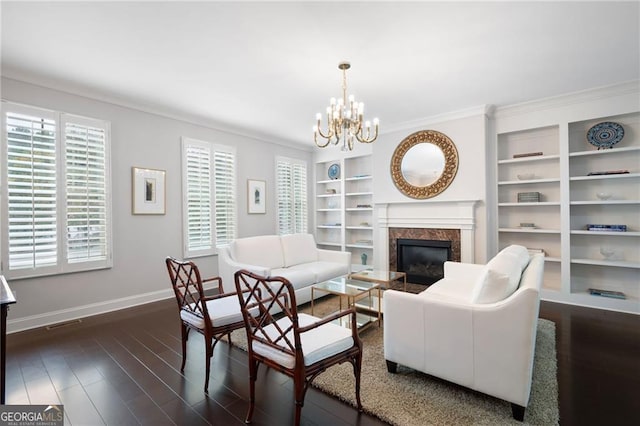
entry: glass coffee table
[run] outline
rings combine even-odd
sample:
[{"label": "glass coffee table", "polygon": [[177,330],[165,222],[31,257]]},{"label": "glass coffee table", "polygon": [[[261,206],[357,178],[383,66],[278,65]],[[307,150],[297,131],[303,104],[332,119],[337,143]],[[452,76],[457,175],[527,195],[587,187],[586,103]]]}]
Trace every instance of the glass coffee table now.
[{"label": "glass coffee table", "polygon": [[[315,292],[323,292],[339,296],[339,309],[343,311],[343,305],[347,308],[356,307],[356,319],[359,330],[377,322],[380,327],[381,317],[381,307],[379,302],[381,294],[380,284],[376,282],[363,281],[352,279],[347,276],[345,276],[314,284],[311,288],[311,315],[314,315],[314,306]],[[340,321],[341,325],[345,326],[349,326],[348,322],[350,317],[343,317]]]},{"label": "glass coffee table", "polygon": [[405,272],[399,272],[384,270],[366,269],[361,271],[349,274],[349,278],[361,281],[375,282],[383,286],[383,288],[390,288],[391,283],[394,281],[403,280],[403,290],[407,292],[407,278]]}]

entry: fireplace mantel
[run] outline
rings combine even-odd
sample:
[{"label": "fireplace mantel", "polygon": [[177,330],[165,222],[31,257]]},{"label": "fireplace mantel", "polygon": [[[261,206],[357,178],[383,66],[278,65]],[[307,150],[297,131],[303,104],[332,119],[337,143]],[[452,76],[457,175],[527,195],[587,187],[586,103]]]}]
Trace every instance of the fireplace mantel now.
[{"label": "fireplace mantel", "polygon": [[446,229],[459,229],[461,242],[461,262],[474,263],[475,257],[475,205],[480,200],[449,200],[441,201],[429,200],[427,201],[402,203],[376,204],[376,219],[378,227],[378,237],[375,243],[375,267],[379,269],[387,269],[389,264],[389,250],[388,246],[389,228],[423,228]]}]

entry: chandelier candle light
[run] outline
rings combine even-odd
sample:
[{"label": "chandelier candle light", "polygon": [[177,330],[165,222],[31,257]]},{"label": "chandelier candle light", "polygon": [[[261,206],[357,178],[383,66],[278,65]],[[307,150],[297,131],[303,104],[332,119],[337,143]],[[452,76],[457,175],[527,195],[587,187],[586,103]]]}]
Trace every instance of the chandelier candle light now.
[{"label": "chandelier candle light", "polygon": [[[342,91],[342,97],[336,101],[336,98],[331,98],[329,107],[327,107],[327,124],[328,130],[324,133],[321,128],[322,113],[316,115],[317,124],[313,127],[315,144],[321,148],[327,147],[331,143],[336,146],[342,139],[343,144],[342,151],[353,150],[354,138],[362,143],[371,143],[375,141],[378,135],[378,127],[379,123],[377,117],[373,121],[374,133],[371,132],[371,121],[364,122],[364,104],[356,102],[354,96],[350,95],[347,101],[347,94],[346,72],[350,67],[350,63],[346,62],[341,62],[338,67],[343,72]],[[327,140],[324,144],[318,141],[318,135]]]}]

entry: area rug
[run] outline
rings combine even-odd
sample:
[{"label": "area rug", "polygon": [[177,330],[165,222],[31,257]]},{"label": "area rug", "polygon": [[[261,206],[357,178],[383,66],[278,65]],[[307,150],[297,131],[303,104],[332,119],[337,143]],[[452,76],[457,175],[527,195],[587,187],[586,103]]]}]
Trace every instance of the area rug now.
[{"label": "area rug", "polygon": [[[394,425],[403,426],[430,425],[559,425],[557,370],[555,339],[555,323],[539,318],[534,363],[532,387],[530,401],[525,413],[524,422],[515,421],[512,417],[510,403],[404,367],[400,365],[396,374],[387,373],[382,340],[383,327],[372,326],[360,333],[363,344],[363,362],[361,380],[361,399],[364,411]],[[330,368],[315,379],[312,386],[355,407],[355,388],[352,366],[346,363]],[[319,317],[330,311],[334,301],[326,300],[315,306],[314,314]],[[233,343],[246,350],[246,337],[242,330],[234,332]],[[304,305],[300,311],[310,312],[309,305]]]}]

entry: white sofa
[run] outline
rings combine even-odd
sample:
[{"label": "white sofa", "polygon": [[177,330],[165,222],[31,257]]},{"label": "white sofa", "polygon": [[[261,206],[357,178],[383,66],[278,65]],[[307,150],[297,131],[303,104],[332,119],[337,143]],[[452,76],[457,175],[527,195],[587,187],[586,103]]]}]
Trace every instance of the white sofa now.
[{"label": "white sofa", "polygon": [[539,308],[539,297],[544,267],[544,254],[535,254],[531,258],[524,246],[508,246],[485,265],[445,262],[444,278],[418,294],[389,290],[385,292],[383,300],[384,318],[384,353],[389,372],[394,373],[398,364],[447,380],[510,402],[515,420],[522,420],[530,395],[533,363]]},{"label": "white sofa", "polygon": [[244,269],[265,277],[281,276],[289,280],[294,287],[296,296],[296,303],[301,304],[311,301],[311,285],[350,273],[351,253],[347,252],[318,249],[312,234],[292,234],[290,235],[266,235],[236,239],[229,245],[220,249],[218,259],[219,274],[222,278],[224,283],[234,283],[234,272]]}]

